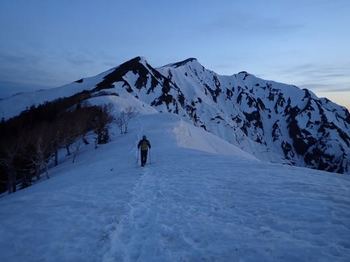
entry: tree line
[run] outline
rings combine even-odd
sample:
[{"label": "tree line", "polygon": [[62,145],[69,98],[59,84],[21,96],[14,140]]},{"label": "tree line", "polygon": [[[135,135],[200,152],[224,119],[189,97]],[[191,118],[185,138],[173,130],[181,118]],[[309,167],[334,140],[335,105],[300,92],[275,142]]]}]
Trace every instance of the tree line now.
[{"label": "tree line", "polygon": [[3,119],[0,123],[0,193],[6,192],[11,193],[15,192],[19,188],[24,188],[30,186],[34,180],[39,180],[44,173],[46,177],[49,177],[48,171],[49,165],[58,165],[58,153],[60,149],[65,149],[67,155],[71,155],[74,163],[82,144],[88,144],[89,142],[86,136],[89,132],[93,132],[95,139],[95,145],[107,143],[109,139],[108,124],[114,121],[108,106],[92,106],[83,102],[92,96],[89,92],[85,91],[70,97],[62,98],[37,106],[33,106],[24,111],[19,115],[6,121]]}]

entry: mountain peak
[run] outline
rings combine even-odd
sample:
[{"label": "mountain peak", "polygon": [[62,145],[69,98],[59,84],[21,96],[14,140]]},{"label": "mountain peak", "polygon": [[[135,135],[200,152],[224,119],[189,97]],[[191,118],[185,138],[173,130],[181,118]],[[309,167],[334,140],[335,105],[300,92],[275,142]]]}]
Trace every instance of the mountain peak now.
[{"label": "mountain peak", "polygon": [[137,58],[139,62],[144,64],[149,62],[147,60],[145,57],[141,56],[136,56],[138,57],[135,57],[136,60]]},{"label": "mountain peak", "polygon": [[106,74],[103,78],[103,80],[96,85],[96,90],[99,90],[112,87],[113,83],[120,81],[122,81],[123,77],[126,73],[131,71],[135,73],[137,72],[139,74],[145,75],[149,69],[148,63],[145,58],[141,56],[137,56],[129,60],[114,68]]},{"label": "mountain peak", "polygon": [[[88,98],[109,95],[122,96],[116,100],[117,107],[124,108],[124,102],[119,102],[120,99],[130,100],[131,106],[135,103],[152,107],[147,113],[153,110],[177,114],[187,120],[192,121],[194,125],[202,127],[264,160],[301,166],[305,166],[328,171],[348,174],[350,170],[350,129],[350,113],[345,109],[318,98],[308,89],[302,90],[297,87],[259,78],[245,71],[240,72],[231,76],[221,76],[210,70],[206,69],[194,58],[190,58],[158,68],[153,68],[144,57],[138,56],[122,64],[95,77],[80,80],[63,88],[31,95],[26,94],[6,99],[0,101],[0,117],[8,118],[23,111],[32,104],[39,104],[48,100],[64,96],[74,95],[77,91],[86,92]],[[261,152],[272,152],[268,154],[261,154]],[[110,102],[109,97],[106,101]]]},{"label": "mountain peak", "polygon": [[121,64],[121,65],[128,64],[132,64],[139,63],[144,64],[148,63],[145,57],[141,56],[137,56],[133,58]]},{"label": "mountain peak", "polygon": [[186,59],[182,61],[177,62],[173,64],[172,65],[172,66],[177,67],[179,67],[187,64],[193,62],[197,62],[198,64],[198,60],[195,58],[189,58],[187,59]]},{"label": "mountain peak", "polygon": [[187,65],[193,63],[199,64],[200,66],[200,64],[196,58],[187,58],[187,59],[177,62],[169,64],[168,64],[162,67],[172,67],[176,68]]}]

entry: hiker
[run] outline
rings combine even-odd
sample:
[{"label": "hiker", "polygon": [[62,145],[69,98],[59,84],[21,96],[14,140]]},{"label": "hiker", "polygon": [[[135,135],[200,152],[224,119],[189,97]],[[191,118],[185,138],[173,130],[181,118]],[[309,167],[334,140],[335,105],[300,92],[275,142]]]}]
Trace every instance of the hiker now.
[{"label": "hiker", "polygon": [[142,139],[139,141],[138,145],[138,149],[140,149],[141,153],[141,164],[142,168],[146,163],[147,161],[148,149],[152,148],[151,147],[150,143],[147,139],[145,135],[144,135]]}]

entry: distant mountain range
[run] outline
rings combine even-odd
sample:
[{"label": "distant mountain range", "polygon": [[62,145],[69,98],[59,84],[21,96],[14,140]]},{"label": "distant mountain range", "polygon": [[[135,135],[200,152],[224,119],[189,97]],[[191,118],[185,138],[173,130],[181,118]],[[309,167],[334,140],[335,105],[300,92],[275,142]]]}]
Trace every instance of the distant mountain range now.
[{"label": "distant mountain range", "polygon": [[244,71],[230,76],[219,75],[212,71],[205,68],[194,58],[156,68],[152,67],[143,57],[137,57],[94,77],[84,78],[64,86],[48,90],[24,93],[0,100],[0,117],[6,119],[17,115],[31,105],[35,105],[61,97],[70,96],[83,91],[87,91],[94,95],[105,96],[117,96],[135,99],[140,103],[148,104],[160,112],[168,112],[177,114],[210,132],[224,139],[263,160],[279,163],[283,163],[340,173],[350,173],[350,115],[347,109],[332,102],[325,98],[319,98],[309,90],[294,86],[261,79]]}]

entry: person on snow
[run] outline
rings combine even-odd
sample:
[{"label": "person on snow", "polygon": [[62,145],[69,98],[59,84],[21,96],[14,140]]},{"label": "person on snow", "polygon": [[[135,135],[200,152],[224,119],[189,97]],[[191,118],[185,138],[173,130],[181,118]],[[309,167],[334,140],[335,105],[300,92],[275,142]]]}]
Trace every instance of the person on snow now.
[{"label": "person on snow", "polygon": [[139,141],[138,145],[138,149],[140,149],[141,153],[141,164],[142,168],[146,163],[147,161],[148,149],[152,148],[150,143],[147,139],[145,135],[144,135],[142,139]]}]

